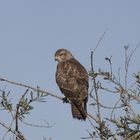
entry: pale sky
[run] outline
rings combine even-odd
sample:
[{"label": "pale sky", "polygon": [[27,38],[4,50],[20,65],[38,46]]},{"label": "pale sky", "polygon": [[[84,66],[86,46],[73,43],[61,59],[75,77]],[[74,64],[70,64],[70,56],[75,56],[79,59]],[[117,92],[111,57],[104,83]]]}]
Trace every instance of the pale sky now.
[{"label": "pale sky", "polygon": [[[95,68],[97,71],[100,67],[104,68],[105,64],[104,57],[113,55],[114,67],[117,68],[123,65],[123,46],[129,44],[130,49],[134,49],[140,40],[140,1],[138,0],[133,1],[123,0],[119,0],[115,1],[111,0],[102,1],[98,0],[32,0],[12,0],[14,1],[7,0],[3,1],[1,0],[0,3],[0,75],[5,78],[34,86],[39,86],[43,89],[47,90],[61,96],[62,95],[55,81],[56,62],[54,60],[54,54],[57,49],[62,48],[70,50],[73,54],[85,67],[89,72],[90,68],[90,53],[95,47],[98,41],[105,30],[108,29],[104,37],[97,50],[95,60]],[[47,139],[52,136],[52,140],[77,140],[81,137],[87,136],[89,134],[85,130],[91,130],[91,128],[88,121],[84,122],[79,121],[72,118],[70,107],[68,104],[64,104],[60,101],[52,97],[46,97],[46,103],[34,103],[34,109],[25,121],[35,124],[43,124],[43,119],[55,125],[51,128],[46,129],[44,128],[34,128],[21,124],[21,130],[28,140],[42,140],[44,135]],[[17,100],[23,93],[26,89],[22,88],[18,88],[2,82],[0,86],[2,90],[6,85],[6,90],[11,90],[11,96]],[[140,71],[140,66],[139,57],[140,49],[138,49],[135,54],[134,58],[132,59],[130,72],[134,73]],[[8,116],[4,111],[0,111],[0,119],[9,124],[11,119]],[[0,138],[5,134],[5,130],[0,125]],[[6,140],[10,139],[7,135]]]}]

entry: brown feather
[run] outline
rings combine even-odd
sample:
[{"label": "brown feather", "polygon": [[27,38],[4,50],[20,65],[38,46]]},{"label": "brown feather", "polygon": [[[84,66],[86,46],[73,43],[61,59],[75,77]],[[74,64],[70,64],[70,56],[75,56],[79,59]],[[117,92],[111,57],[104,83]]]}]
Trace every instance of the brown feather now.
[{"label": "brown feather", "polygon": [[76,118],[81,120],[85,120],[87,115],[86,102],[87,104],[88,94],[88,74],[84,67],[74,58],[72,58],[65,61],[59,62],[57,66],[56,77],[56,81],[61,91],[65,96],[66,97],[71,101],[71,107],[73,118]]}]

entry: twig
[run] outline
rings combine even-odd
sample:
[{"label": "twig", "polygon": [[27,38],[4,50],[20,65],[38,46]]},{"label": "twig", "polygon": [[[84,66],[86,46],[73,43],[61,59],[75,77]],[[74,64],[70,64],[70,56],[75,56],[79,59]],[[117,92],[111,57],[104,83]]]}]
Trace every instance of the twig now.
[{"label": "twig", "polygon": [[[93,77],[93,82],[94,90],[96,98],[97,107],[97,111],[98,123],[100,131],[100,135],[99,135],[101,139],[102,140],[103,140],[103,132],[102,123],[100,110],[100,106],[98,94],[96,84],[97,84],[96,81],[96,77]],[[91,68],[92,72],[94,72],[93,63],[92,65],[93,62],[93,53],[91,53],[91,65],[92,67]]]},{"label": "twig", "polygon": [[40,92],[45,94],[48,95],[52,96],[58,99],[62,100],[63,98],[58,96],[54,94],[41,89],[33,87],[32,86],[20,83],[14,81],[8,80],[4,78],[0,77],[0,81],[2,81],[15,85],[27,88],[32,90],[36,92]]},{"label": "twig", "polygon": [[110,72],[111,78],[113,73],[112,66],[112,59],[111,61],[112,57],[112,55],[110,58],[106,57],[105,60],[109,62]]},{"label": "twig", "polygon": [[109,29],[106,29],[101,36],[98,41],[95,48],[94,47],[93,54],[94,54],[100,43],[108,30]]},{"label": "twig", "polygon": [[96,45],[96,46],[92,52],[91,50],[91,59],[90,57],[91,63],[91,72],[95,72],[93,70],[93,65],[94,65],[93,61],[93,57],[96,50],[99,46],[100,43],[108,30],[109,29],[106,29],[101,36],[98,41]]},{"label": "twig", "polygon": [[[19,109],[20,105],[18,104],[17,103],[16,108],[15,121],[15,131],[18,132],[19,130],[18,131],[18,126],[19,122],[18,124],[19,114]],[[18,140],[18,137],[16,137],[16,140]]]},{"label": "twig", "polygon": [[125,46],[125,90],[127,90],[127,82],[128,72],[129,64],[128,57],[129,57],[127,53],[128,46]]},{"label": "twig", "polygon": [[140,48],[140,42],[139,42],[134,49],[129,56],[128,60],[128,64],[129,63],[133,55],[138,48],[139,46]]},{"label": "twig", "polygon": [[140,48],[140,41],[132,51],[129,56],[127,53],[128,46],[123,47],[125,48],[125,90],[127,90],[127,83],[128,71],[129,65],[133,55],[138,48],[139,46]]},{"label": "twig", "polygon": [[[28,126],[32,127],[45,128],[50,128],[54,126],[55,125],[49,125],[49,123],[47,123],[47,125],[40,125],[28,123],[22,120],[20,120],[22,123]],[[44,122],[46,123],[46,121]]]},{"label": "twig", "polygon": [[[109,79],[107,80],[109,80],[113,83],[119,87],[120,88],[115,87],[117,91],[116,93],[120,93],[124,94],[128,96],[136,101],[140,102],[140,98],[139,97],[134,95],[130,93],[126,90],[125,91],[125,87],[124,89],[123,86],[119,83],[115,77],[113,78],[109,77]],[[129,89],[129,91],[130,91],[130,90]]]},{"label": "twig", "polygon": [[91,115],[88,113],[87,112],[87,116],[92,119],[97,123],[99,123],[99,121]]},{"label": "twig", "polygon": [[[108,109],[112,110],[113,109],[117,109],[122,108],[122,104],[121,106],[116,106],[115,108],[113,107],[106,106],[99,102],[100,107],[105,108],[103,109]],[[96,103],[96,100],[93,95],[90,95],[90,96]],[[94,105],[97,105],[95,102]],[[107,89],[106,91],[108,91]],[[105,89],[104,88],[104,90],[105,90]],[[115,93],[116,93],[116,92],[115,91]],[[92,104],[91,103],[91,105],[92,105]]]},{"label": "twig", "polygon": [[20,133],[19,133],[11,128],[11,127],[8,126],[0,120],[0,125],[1,125],[9,131],[11,132],[21,140],[26,140],[24,136]]},{"label": "twig", "polygon": [[121,99],[119,97],[119,101],[118,99],[114,106],[111,113],[111,117],[110,117],[112,120],[114,110],[115,110],[117,105],[120,101]]},{"label": "twig", "polygon": [[[14,118],[13,117],[11,124],[10,122],[9,128],[11,128],[14,122]],[[4,140],[4,136],[5,138],[7,134],[8,134],[9,130],[7,130],[3,137],[3,140]]]},{"label": "twig", "polygon": [[[102,123],[100,109],[99,97],[98,96],[96,84],[97,84],[96,81],[96,77],[94,76],[93,79],[93,85],[95,93],[97,106],[97,113],[98,121],[97,122],[99,126],[100,132],[99,137],[100,135],[101,140],[103,140],[103,132]],[[93,62],[94,58],[93,60],[94,54],[96,50],[99,46],[99,45],[107,31],[107,28],[104,33],[102,35],[97,43],[97,44],[93,51],[91,51],[91,58],[90,56],[91,64],[91,72],[94,74],[94,65],[93,67],[94,63]]]},{"label": "twig", "polygon": [[91,51],[91,59],[90,57],[91,61],[91,72],[94,72],[93,65],[93,53],[95,52]]}]

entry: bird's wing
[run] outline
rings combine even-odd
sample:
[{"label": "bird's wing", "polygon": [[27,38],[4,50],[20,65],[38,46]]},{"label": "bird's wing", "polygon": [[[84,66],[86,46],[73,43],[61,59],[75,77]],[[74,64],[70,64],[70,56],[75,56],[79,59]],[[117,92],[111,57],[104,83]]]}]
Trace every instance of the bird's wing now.
[{"label": "bird's wing", "polygon": [[86,94],[81,96],[87,96],[88,84],[88,75],[85,69],[77,60],[73,59],[70,60],[66,61],[58,64],[57,68],[56,77],[56,81],[61,90],[62,90],[62,89],[66,91],[67,89],[70,92],[74,93],[75,95],[76,96],[75,92],[76,93],[80,92],[78,93],[81,94]]}]

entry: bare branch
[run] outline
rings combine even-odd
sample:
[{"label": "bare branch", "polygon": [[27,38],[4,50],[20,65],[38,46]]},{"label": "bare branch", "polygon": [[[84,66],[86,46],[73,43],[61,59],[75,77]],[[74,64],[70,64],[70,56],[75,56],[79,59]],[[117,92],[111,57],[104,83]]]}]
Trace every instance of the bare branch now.
[{"label": "bare branch", "polygon": [[94,47],[93,54],[94,54],[96,50],[99,46],[99,45],[104,37],[106,33],[108,30],[109,29],[106,29],[101,36],[98,41],[95,48]]},{"label": "bare branch", "polygon": [[0,125],[1,125],[9,131],[13,133],[15,136],[16,134],[16,138],[17,137],[21,140],[26,140],[26,139],[21,132],[18,132],[14,130],[10,127],[8,126],[0,120]]},{"label": "bare branch", "polygon": [[11,84],[19,86],[30,89],[36,92],[40,92],[50,96],[52,96],[58,99],[62,100],[63,98],[56,95],[47,91],[37,88],[33,87],[29,85],[24,84],[13,81],[8,80],[1,77],[0,76],[0,81],[6,82]]}]

